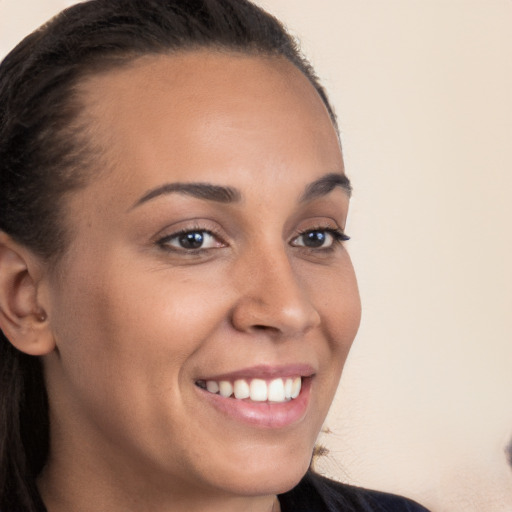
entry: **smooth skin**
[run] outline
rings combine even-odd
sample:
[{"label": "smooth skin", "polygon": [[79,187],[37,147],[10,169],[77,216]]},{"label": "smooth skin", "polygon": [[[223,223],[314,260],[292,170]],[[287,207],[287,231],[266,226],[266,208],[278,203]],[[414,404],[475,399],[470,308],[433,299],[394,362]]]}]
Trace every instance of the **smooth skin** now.
[{"label": "smooth skin", "polygon": [[[68,250],[53,271],[3,235],[3,260],[19,258],[10,275],[24,266],[28,282],[18,297],[11,278],[10,303],[29,318],[38,335],[27,336],[12,326],[10,339],[20,349],[43,356],[51,411],[51,454],[38,484],[49,511],[269,512],[275,504],[275,495],[293,487],[307,470],[315,441],[327,413],[360,321],[360,303],[355,276],[345,244],[337,240],[346,223],[350,194],[341,186],[328,187],[304,200],[309,185],[329,174],[344,175],[343,161],[337,135],[323,103],[310,83],[293,65],[283,59],[198,50],[177,55],[144,57],[124,68],[94,76],[82,85],[83,114],[93,144],[97,149],[88,186],[69,195],[63,216],[72,238]],[[262,365],[266,367],[304,364],[314,368],[307,411],[292,424],[277,428],[248,424],[215,408],[196,384],[198,379]],[[228,194],[199,196],[176,185],[195,183],[229,188]],[[188,246],[183,233],[193,234],[197,247]],[[11,307],[10,316],[23,323]],[[307,245],[312,236],[318,245]]]}]

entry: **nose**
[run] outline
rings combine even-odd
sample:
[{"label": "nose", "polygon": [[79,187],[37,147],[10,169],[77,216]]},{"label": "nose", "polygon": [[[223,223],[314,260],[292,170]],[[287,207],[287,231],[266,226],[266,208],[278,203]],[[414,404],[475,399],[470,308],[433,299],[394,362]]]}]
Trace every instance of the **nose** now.
[{"label": "nose", "polygon": [[232,324],[237,330],[245,332],[259,332],[266,331],[273,336],[292,337],[298,337],[320,325],[320,314],[310,299],[307,289],[292,265],[284,248],[278,253],[268,254],[252,253],[245,262],[241,263],[242,268],[235,277],[239,285],[243,283],[240,288],[240,295],[232,311],[231,318]]}]

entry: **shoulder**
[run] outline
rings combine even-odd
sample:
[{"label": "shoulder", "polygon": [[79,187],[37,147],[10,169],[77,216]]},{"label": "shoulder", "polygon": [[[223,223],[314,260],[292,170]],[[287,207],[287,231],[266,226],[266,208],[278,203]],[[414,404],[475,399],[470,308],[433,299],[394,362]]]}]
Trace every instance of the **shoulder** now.
[{"label": "shoulder", "polygon": [[425,508],[415,502],[404,497],[382,492],[369,490],[333,481],[309,471],[299,484],[289,492],[279,497],[281,504],[282,512],[404,512],[429,512]]}]

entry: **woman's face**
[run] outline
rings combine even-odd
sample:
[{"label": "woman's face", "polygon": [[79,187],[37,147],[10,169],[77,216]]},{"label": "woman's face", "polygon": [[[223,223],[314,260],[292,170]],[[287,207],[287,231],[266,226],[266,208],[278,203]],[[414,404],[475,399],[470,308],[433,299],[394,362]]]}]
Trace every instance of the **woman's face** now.
[{"label": "woman's face", "polygon": [[53,445],[48,471],[65,468],[67,472],[91,472],[88,478],[108,478],[109,485],[147,486],[179,493],[230,493],[248,495],[282,492],[295,484],[308,467],[315,440],[333,398],[344,363],[360,321],[360,304],[352,264],[342,239],[349,203],[339,143],[328,114],[314,88],[297,69],[285,60],[204,51],[172,56],[147,57],[123,69],[91,78],[82,88],[86,106],[84,115],[101,167],[85,188],[69,196],[64,217],[73,238],[68,251],[42,294],[57,349],[45,358],[52,418]]}]

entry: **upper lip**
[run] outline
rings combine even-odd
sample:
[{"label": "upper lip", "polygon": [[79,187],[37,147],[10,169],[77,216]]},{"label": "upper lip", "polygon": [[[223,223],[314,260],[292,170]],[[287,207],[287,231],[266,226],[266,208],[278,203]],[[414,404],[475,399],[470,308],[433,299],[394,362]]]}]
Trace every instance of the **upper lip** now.
[{"label": "upper lip", "polygon": [[314,368],[308,364],[296,363],[298,364],[276,365],[278,366],[266,365],[258,365],[237,370],[227,373],[212,375],[205,377],[199,378],[206,381],[210,380],[219,381],[224,380],[233,381],[239,379],[249,379],[256,378],[267,379],[293,377],[308,377],[312,376],[316,373]]}]

